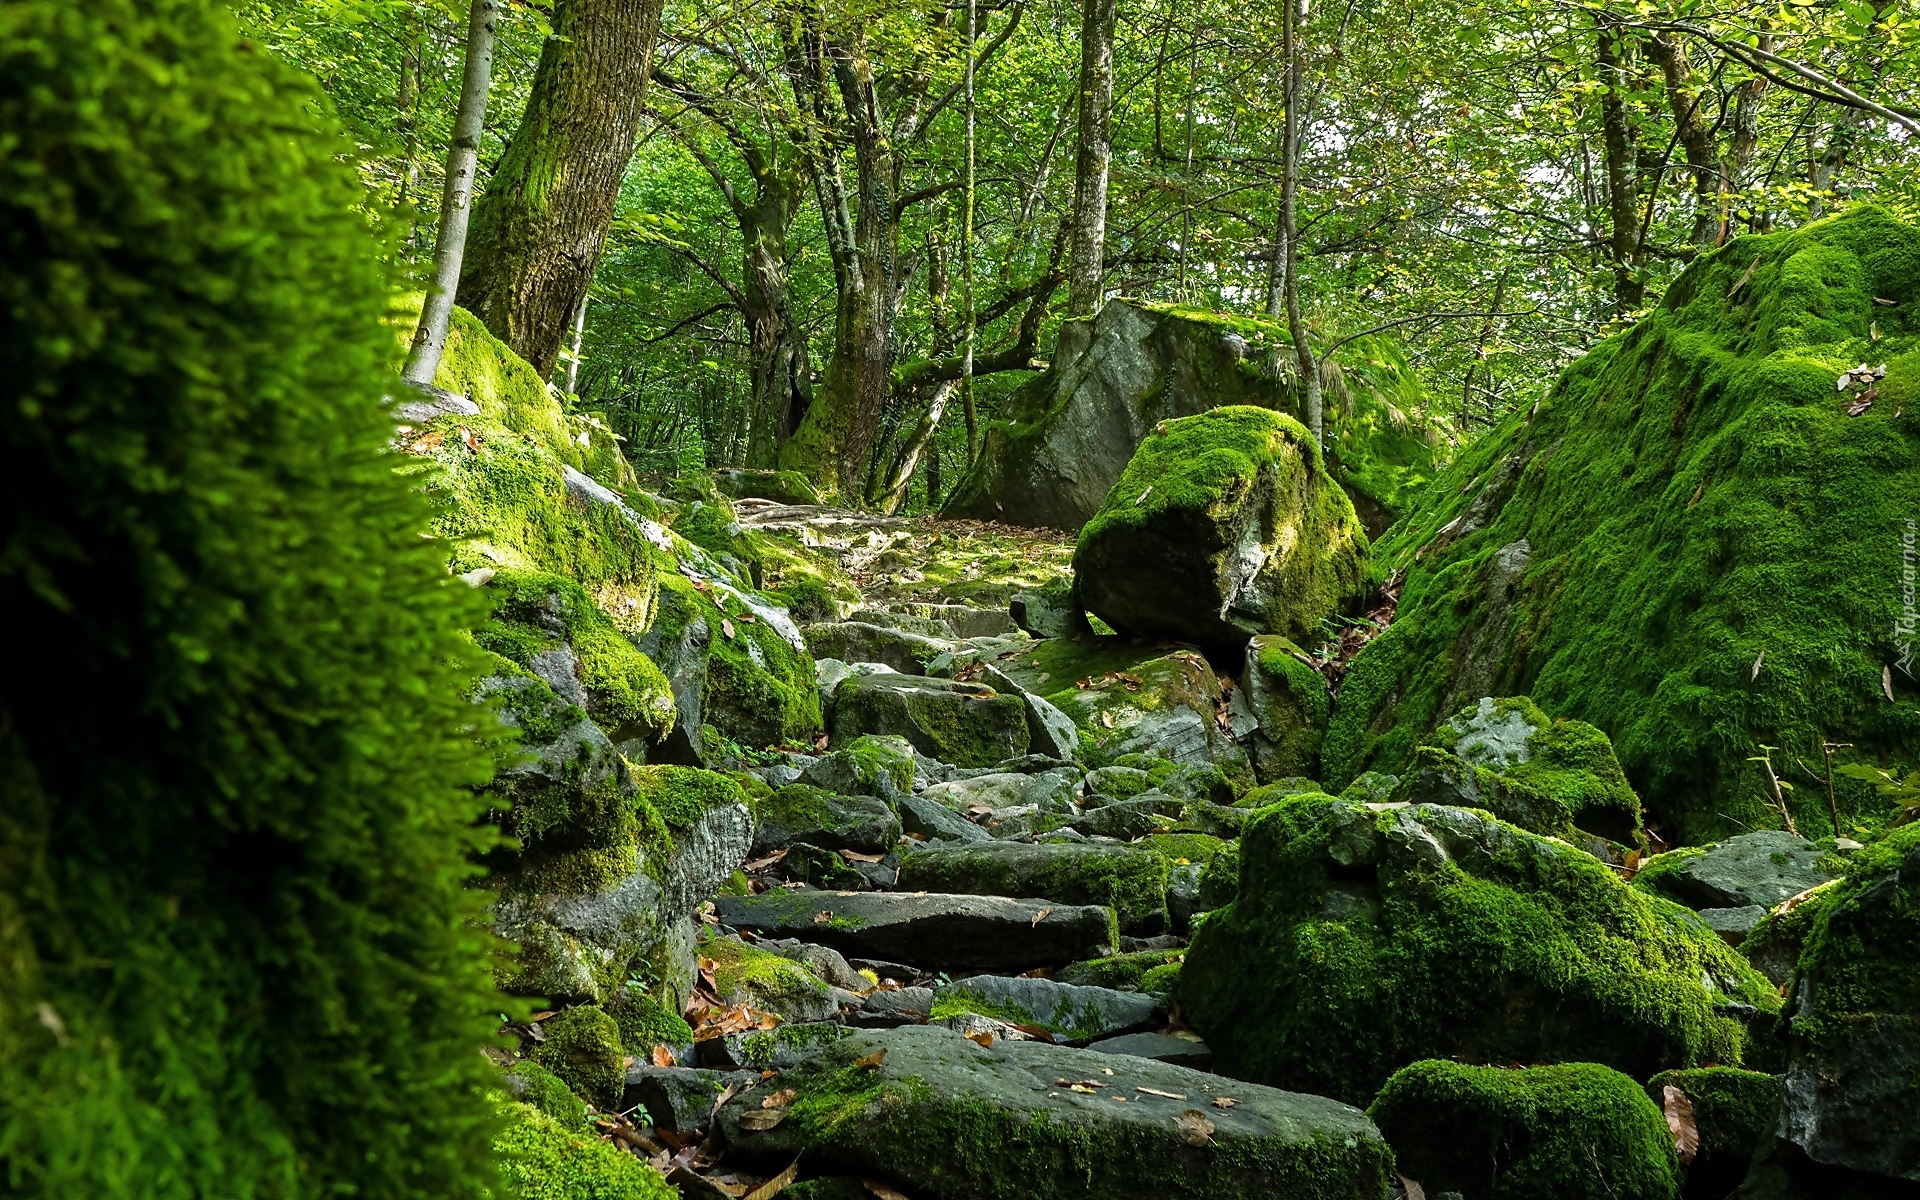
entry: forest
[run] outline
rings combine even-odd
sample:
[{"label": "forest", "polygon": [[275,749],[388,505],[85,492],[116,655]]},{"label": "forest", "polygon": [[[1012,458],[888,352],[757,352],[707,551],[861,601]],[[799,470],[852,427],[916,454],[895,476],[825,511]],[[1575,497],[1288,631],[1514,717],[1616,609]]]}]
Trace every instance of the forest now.
[{"label": "forest", "polygon": [[481,1200],[1920,1200],[1920,7],[1900,0],[778,0],[0,0],[0,808],[0,1195],[50,1200]]}]

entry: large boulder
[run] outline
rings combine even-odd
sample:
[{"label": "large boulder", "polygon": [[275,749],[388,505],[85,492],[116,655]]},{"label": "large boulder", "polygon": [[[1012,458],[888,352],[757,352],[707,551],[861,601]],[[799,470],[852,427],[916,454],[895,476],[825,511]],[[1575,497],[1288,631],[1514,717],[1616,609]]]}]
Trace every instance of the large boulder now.
[{"label": "large boulder", "polygon": [[[918,1195],[956,1200],[1157,1200],[1172,1196],[1310,1196],[1320,1200],[1379,1200],[1391,1179],[1391,1152],[1364,1113],[1331,1100],[1239,1083],[1145,1058],[1102,1054],[1032,1041],[998,1041],[987,1047],[944,1028],[908,1026],[854,1034],[818,1051],[784,1074],[748,1090],[722,1108],[718,1119],[731,1151],[778,1166],[797,1158],[896,1182]],[[1214,1097],[1232,1097],[1231,1107],[1212,1103]],[[784,1118],[770,1123],[769,1108]]]},{"label": "large boulder", "polygon": [[1847,879],[1807,902],[1819,906],[1792,985],[1788,1011],[1793,1049],[1786,1076],[1785,1138],[1815,1163],[1920,1183],[1920,826],[1910,825],[1857,855]]},{"label": "large boulder", "polygon": [[[1866,205],[1826,221],[1734,240],[1701,256],[1642,321],[1575,361],[1539,406],[1520,406],[1464,452],[1374,550],[1375,561],[1406,573],[1394,622],[1361,651],[1344,680],[1325,744],[1325,780],[1336,788],[1368,768],[1397,771],[1430,728],[1481,695],[1530,695],[1555,715],[1582,720],[1608,732],[1623,767],[1674,844],[1697,844],[1776,824],[1759,746],[1789,747],[1819,773],[1822,741],[1876,761],[1920,761],[1914,685],[1899,668],[1892,623],[1901,610],[1898,532],[1920,507],[1920,458],[1902,413],[1920,404],[1920,355],[1909,349],[1920,294],[1920,229]],[[1842,831],[1831,830],[1825,788],[1799,774],[1782,751],[1773,768],[1801,783],[1787,796],[1799,829],[1814,836],[1843,831],[1887,805],[1864,784],[1842,778],[1836,788]],[[1876,382],[1841,375],[1862,362],[1886,365]]]},{"label": "large boulder", "polygon": [[1160,311],[1135,300],[1109,300],[1096,319],[1064,325],[1051,367],[1009,398],[1004,419],[989,425],[979,458],[954,490],[943,515],[1065,529],[1079,528],[1095,513],[1141,442],[1161,421],[1190,416],[1227,403],[1284,409],[1289,397],[1278,383],[1248,368],[1246,330],[1205,315]]},{"label": "large boulder", "polygon": [[1679,849],[1648,859],[1633,879],[1636,886],[1654,890],[1697,910],[1757,907],[1768,911],[1791,897],[1836,879],[1841,873],[1837,865],[1830,865],[1830,856],[1805,839],[1785,831],[1761,830],[1732,837],[1715,845]]},{"label": "large boulder", "polygon": [[1668,1067],[1740,1062],[1749,1040],[1747,1023],[1779,1008],[1775,988],[1680,905],[1634,890],[1592,855],[1472,810],[1428,805],[1375,807],[1311,794],[1287,798],[1254,814],[1241,837],[1236,898],[1200,924],[1184,964],[1179,992],[1185,1016],[1232,1074],[1362,1101],[1395,1069],[1422,1058],[1459,1057],[1482,1062],[1595,1061],[1641,1078]]},{"label": "large boulder", "polygon": [[1001,1022],[1034,1036],[1045,1035],[1056,1041],[1085,1043],[1097,1038],[1138,1030],[1153,1021],[1158,1007],[1154,996],[1093,986],[1065,984],[1047,978],[974,975],[935,988],[931,1017],[935,1021],[978,1016]]},{"label": "large boulder", "polygon": [[1182,638],[1213,645],[1242,642],[1251,633],[1280,633],[1300,640],[1364,591],[1368,542],[1347,496],[1325,472],[1319,449],[1299,422],[1268,410],[1235,405],[1160,425],[1141,445],[1097,512],[1082,529],[1074,558],[1075,588],[1085,607],[1121,633]]},{"label": "large boulder", "polygon": [[917,749],[939,761],[965,767],[988,766],[1026,753],[1031,743],[1027,705],[1020,695],[1002,694],[983,684],[895,673],[850,678],[840,685],[835,696],[832,736],[836,746],[867,735],[904,737]]}]

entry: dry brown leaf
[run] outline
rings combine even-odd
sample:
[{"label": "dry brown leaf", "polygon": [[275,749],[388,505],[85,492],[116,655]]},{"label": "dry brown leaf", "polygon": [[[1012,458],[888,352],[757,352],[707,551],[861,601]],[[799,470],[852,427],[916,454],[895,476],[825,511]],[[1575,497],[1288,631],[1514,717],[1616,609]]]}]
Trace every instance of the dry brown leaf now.
[{"label": "dry brown leaf", "polygon": [[796,1089],[788,1088],[771,1094],[761,1100],[761,1108],[783,1108],[791,1104],[798,1094]]},{"label": "dry brown leaf", "polygon": [[854,851],[850,849],[842,848],[838,852],[842,857],[850,861],[867,863],[871,864],[881,862],[885,856],[881,854],[866,854]]},{"label": "dry brown leaf", "polygon": [[1891,665],[1883,665],[1883,670],[1881,678],[1882,690],[1890,702],[1895,700],[1892,683]]},{"label": "dry brown leaf", "polygon": [[1054,910],[1050,907],[1045,907],[1036,912],[1030,922],[1030,927],[1035,927]]},{"label": "dry brown leaf", "polygon": [[775,1128],[785,1120],[788,1114],[786,1109],[764,1109],[762,1110],[749,1110],[741,1115],[739,1122],[741,1128],[749,1132],[764,1132]]},{"label": "dry brown leaf", "polygon": [[1205,1146],[1211,1142],[1216,1126],[1198,1109],[1188,1109],[1176,1118],[1176,1129],[1181,1139],[1189,1145],[1197,1147]]},{"label": "dry brown leaf", "polygon": [[1144,1086],[1136,1086],[1134,1090],[1138,1093],[1142,1093],[1159,1097],[1178,1100],[1185,1100],[1189,1097],[1184,1094],[1174,1093]]},{"label": "dry brown leaf", "polygon": [[1688,503],[1687,508],[1690,509],[1697,505],[1704,491],[1704,479],[1697,486]]},{"label": "dry brown leaf", "polygon": [[797,1156],[790,1166],[780,1173],[746,1194],[745,1200],[770,1200],[793,1182],[797,1175],[800,1160]]},{"label": "dry brown leaf", "polygon": [[1426,1200],[1424,1189],[1420,1183],[1401,1174],[1399,1178],[1405,1192],[1405,1200]]},{"label": "dry brown leaf", "polygon": [[908,1200],[907,1196],[902,1192],[882,1182],[864,1177],[861,1182],[868,1192],[880,1200]]},{"label": "dry brown leaf", "polygon": [[856,1068],[865,1069],[878,1069],[883,1065],[887,1054],[887,1048],[883,1045],[872,1053],[854,1061],[851,1065]]},{"label": "dry brown leaf", "polygon": [[725,1089],[715,1098],[708,1115],[708,1120],[711,1121],[718,1111],[723,1106],[741,1090],[739,1083],[735,1082],[727,1085]]},{"label": "dry brown leaf", "polygon": [[722,630],[725,637],[730,640],[736,637],[736,631],[730,619],[726,617],[722,617],[721,622]]},{"label": "dry brown leaf", "polygon": [[436,430],[425,433],[407,445],[409,452],[416,454],[425,454],[438,447],[444,442],[445,432]]},{"label": "dry brown leaf", "polygon": [[1104,711],[1100,713],[1099,720],[1103,727],[1110,729],[1114,728],[1114,719],[1111,711]]},{"label": "dry brown leaf", "polygon": [[964,1034],[967,1039],[975,1042],[985,1048],[990,1048],[994,1043],[993,1033],[986,1031]]},{"label": "dry brown leaf", "polygon": [[1093,1094],[1095,1090],[1093,1086],[1079,1083],[1068,1085],[1070,1091],[1083,1094]]},{"label": "dry brown leaf", "polygon": [[1748,267],[1732,287],[1727,294],[1727,299],[1732,299],[1748,282],[1754,274],[1760,260],[1760,256],[1756,255]]},{"label": "dry brown leaf", "polygon": [[672,1050],[663,1044],[653,1046],[651,1053],[651,1061],[654,1066],[664,1068],[675,1066],[675,1060]]},{"label": "dry brown leaf", "polygon": [[1663,1087],[1663,1108],[1668,1126],[1673,1135],[1676,1152],[1683,1167],[1691,1165],[1699,1151],[1700,1135],[1696,1124],[1690,1099],[1678,1088],[1670,1084]]},{"label": "dry brown leaf", "polygon": [[812,919],[812,923],[817,924],[825,924],[832,920],[833,915],[831,910],[822,910],[816,913]]},{"label": "dry brown leaf", "polygon": [[1224,1109],[1233,1107],[1237,1102],[1236,1098],[1222,1096],[1214,1098],[1212,1102],[1214,1106]]},{"label": "dry brown leaf", "polygon": [[469,449],[477,452],[480,448],[481,442],[468,427],[461,425],[459,431],[462,439]]}]

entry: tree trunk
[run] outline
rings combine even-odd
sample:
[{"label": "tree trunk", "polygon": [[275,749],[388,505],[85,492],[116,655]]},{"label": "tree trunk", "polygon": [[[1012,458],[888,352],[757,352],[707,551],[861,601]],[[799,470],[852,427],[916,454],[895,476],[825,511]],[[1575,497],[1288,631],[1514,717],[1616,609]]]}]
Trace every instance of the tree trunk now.
[{"label": "tree trunk", "polygon": [[1111,145],[1110,128],[1113,99],[1113,48],[1116,20],[1116,0],[1082,0],[1081,58],[1075,182],[1068,278],[1069,293],[1066,315],[1069,319],[1092,316],[1103,299],[1104,241]]},{"label": "tree trunk", "polygon": [[1607,87],[1600,100],[1610,233],[1608,241],[1609,259],[1615,278],[1615,305],[1618,315],[1626,316],[1644,303],[1644,286],[1637,276],[1639,215],[1634,153],[1636,136],[1628,118],[1625,99],[1627,80],[1624,62],[1625,38],[1601,18],[1598,34],[1597,68],[1601,83]]},{"label": "tree trunk", "polygon": [[435,376],[444,348],[466,244],[479,143],[484,124],[491,73],[495,31],[501,0],[472,0],[461,94],[449,153],[431,278],[402,378],[412,384],[429,385]]},{"label": "tree trunk", "polygon": [[545,43],[524,117],[478,209],[475,254],[460,282],[459,300],[544,377],[551,375],[572,318],[600,260],[623,177],[634,147],[663,0],[560,0],[553,23],[555,34]]},{"label": "tree trunk", "polygon": [[[1721,190],[1718,199],[1718,227],[1714,245],[1724,244],[1731,234],[1731,192],[1745,186],[1750,166],[1759,141],[1759,110],[1768,85],[1765,77],[1755,76],[1737,89],[1732,129],[1721,175]],[[1772,51],[1772,38],[1762,38],[1761,48]]]},{"label": "tree trunk", "polygon": [[777,169],[760,174],[753,203],[740,205],[740,226],[744,247],[743,293],[749,337],[749,360],[753,394],[754,427],[748,453],[751,465],[770,466],[776,461],[779,450],[796,432],[812,404],[809,356],[805,338],[795,326],[791,300],[787,236],[801,199],[799,179]]},{"label": "tree trunk", "polygon": [[1677,137],[1683,149],[1694,181],[1695,217],[1688,243],[1699,247],[1714,241],[1725,180],[1712,126],[1704,114],[1699,99],[1699,89],[1682,43],[1655,33],[1645,42],[1649,56],[1661,67]]},{"label": "tree trunk", "polygon": [[1317,446],[1324,446],[1324,420],[1321,380],[1302,314],[1298,282],[1298,245],[1297,198],[1301,139],[1300,104],[1301,80],[1303,69],[1297,18],[1306,16],[1307,0],[1285,0],[1283,26],[1285,66],[1284,109],[1284,135],[1282,163],[1281,220],[1285,253],[1283,293],[1290,338],[1301,383],[1303,419]]}]

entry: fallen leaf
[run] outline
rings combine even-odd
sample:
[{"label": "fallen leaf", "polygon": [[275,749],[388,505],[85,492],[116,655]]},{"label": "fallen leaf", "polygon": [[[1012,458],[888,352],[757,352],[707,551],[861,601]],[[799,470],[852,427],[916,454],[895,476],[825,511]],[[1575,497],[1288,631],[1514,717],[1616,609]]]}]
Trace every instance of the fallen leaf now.
[{"label": "fallen leaf", "polygon": [[1109,1097],[1114,1101],[1124,1103],[1128,1102],[1128,1097],[1119,1094],[1115,1094]]},{"label": "fallen leaf", "polygon": [[1045,907],[1036,912],[1030,922],[1030,927],[1035,927],[1054,910],[1050,907]]},{"label": "fallen leaf", "polygon": [[1688,503],[1687,507],[1690,509],[1697,504],[1704,490],[1704,479],[1697,486]]},{"label": "fallen leaf", "polygon": [[1870,325],[1870,339],[1876,342],[1881,339],[1881,333],[1877,321],[1873,321]]},{"label": "fallen leaf", "polygon": [[1069,1085],[1069,1090],[1077,1093],[1088,1094],[1093,1094],[1095,1090],[1092,1086],[1076,1083]]},{"label": "fallen leaf", "polygon": [[1176,1100],[1184,1100],[1188,1098],[1185,1094],[1172,1093],[1145,1086],[1135,1086],[1135,1092]]},{"label": "fallen leaf", "polygon": [[761,1100],[762,1109],[783,1108],[791,1104],[798,1094],[796,1089],[788,1088],[771,1094]]},{"label": "fallen leaf", "polygon": [[866,854],[843,848],[837,852],[843,857],[850,861],[867,863],[872,864],[881,862],[885,856],[881,854]]},{"label": "fallen leaf", "polygon": [[1734,297],[1748,282],[1754,274],[1760,260],[1760,256],[1756,255],[1748,267],[1731,288],[1727,294],[1728,300]]},{"label": "fallen leaf", "polygon": [[812,923],[817,924],[824,924],[832,920],[833,915],[830,910],[822,910],[814,915],[812,919]]},{"label": "fallen leaf", "polygon": [[1214,1106],[1224,1109],[1233,1107],[1237,1102],[1236,1098],[1222,1096],[1214,1098],[1212,1102]]},{"label": "fallen leaf", "polygon": [[445,436],[444,431],[431,431],[410,442],[406,447],[409,452],[416,454],[425,454],[438,447],[444,442]]},{"label": "fallen leaf", "polygon": [[1757,680],[1757,677],[1761,670],[1764,659],[1764,648],[1757,656],[1752,665],[1750,677],[1750,682]]},{"label": "fallen leaf", "polygon": [[721,623],[722,629],[724,636],[730,640],[737,636],[735,629],[730,619],[722,616]]},{"label": "fallen leaf", "polygon": [[907,1196],[898,1190],[884,1183],[872,1179],[864,1178],[860,1181],[869,1193],[881,1200],[908,1200]]},{"label": "fallen leaf", "polygon": [[557,1010],[548,1010],[532,1014],[528,1019],[532,1022],[538,1022],[543,1021],[557,1015]]},{"label": "fallen leaf", "polygon": [[1153,489],[1153,485],[1149,485],[1134,501],[1135,506],[1139,504],[1150,494]]},{"label": "fallen leaf", "polygon": [[1188,1109],[1176,1118],[1176,1128],[1181,1140],[1192,1146],[1201,1147],[1210,1143],[1216,1127],[1202,1112],[1196,1109]]},{"label": "fallen leaf", "polygon": [[1420,1183],[1402,1175],[1398,1177],[1405,1192],[1405,1200],[1426,1200],[1424,1190]]},{"label": "fallen leaf", "polygon": [[1876,304],[1890,307],[1897,305],[1896,301],[1875,296],[1872,301]]},{"label": "fallen leaf", "polygon": [[664,1068],[676,1066],[673,1052],[670,1047],[661,1044],[654,1046],[651,1052],[651,1061],[654,1066]]},{"label": "fallen leaf", "polygon": [[1106,728],[1111,730],[1114,726],[1114,719],[1111,711],[1103,711],[1100,715],[1100,723]]},{"label": "fallen leaf", "polygon": [[1881,679],[1882,689],[1889,701],[1895,700],[1892,684],[1892,675],[1890,665],[1884,665]]},{"label": "fallen leaf", "polygon": [[721,1108],[742,1089],[737,1081],[728,1084],[713,1102],[707,1119],[711,1121]]},{"label": "fallen leaf", "polygon": [[1628,852],[1624,864],[1625,871],[1630,876],[1638,871],[1641,865],[1643,857],[1642,851],[1637,848]]},{"label": "fallen leaf", "polygon": [[850,1065],[856,1068],[873,1070],[881,1067],[884,1063],[887,1053],[887,1047],[882,1046],[870,1054],[856,1060]]},{"label": "fallen leaf", "polygon": [[770,1200],[794,1181],[797,1175],[800,1160],[797,1156],[790,1166],[780,1173],[746,1194],[746,1200]]},{"label": "fallen leaf", "polygon": [[1878,395],[1877,386],[1869,389],[1848,405],[1846,411],[1848,416],[1858,416],[1872,406]]},{"label": "fallen leaf", "polygon": [[990,1048],[994,1042],[993,1033],[985,1031],[973,1033],[968,1033],[964,1035],[967,1039],[975,1042],[985,1048]]},{"label": "fallen leaf", "polygon": [[477,452],[481,444],[479,440],[468,427],[463,425],[459,427],[459,432],[463,440],[470,450]]},{"label": "fallen leaf", "polygon": [[771,1130],[783,1122],[789,1113],[783,1109],[775,1110],[749,1110],[741,1115],[739,1122],[741,1128],[749,1132],[763,1132]]},{"label": "fallen leaf", "polygon": [[1115,1074],[1114,1070],[1110,1068],[1102,1068],[1102,1074],[1110,1077]]},{"label": "fallen leaf", "polygon": [[1680,1163],[1683,1167],[1691,1165],[1698,1153],[1700,1142],[1700,1135],[1695,1122],[1691,1100],[1678,1088],[1670,1084],[1663,1087],[1663,1106],[1666,1120],[1673,1137]]}]

